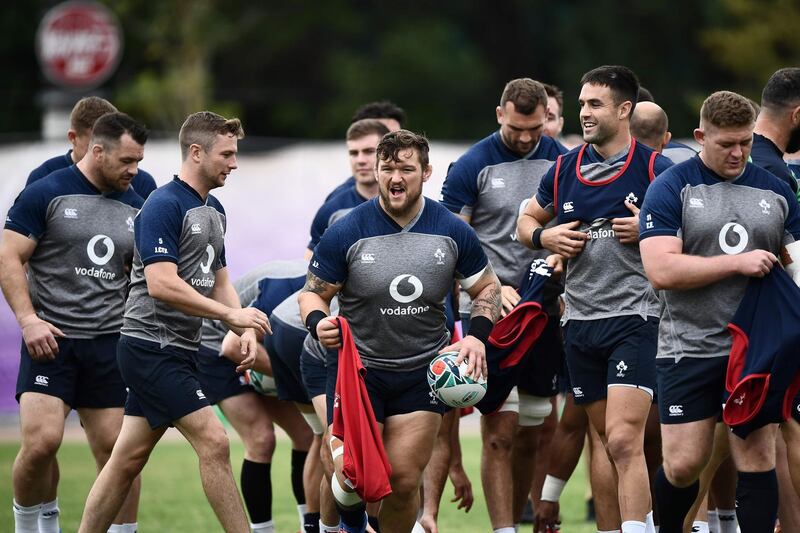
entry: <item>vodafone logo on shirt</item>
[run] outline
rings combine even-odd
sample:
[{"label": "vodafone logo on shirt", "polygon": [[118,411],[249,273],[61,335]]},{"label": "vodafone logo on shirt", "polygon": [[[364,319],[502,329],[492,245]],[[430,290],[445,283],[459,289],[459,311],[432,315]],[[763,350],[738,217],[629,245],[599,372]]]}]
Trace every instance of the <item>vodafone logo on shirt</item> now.
[{"label": "vodafone logo on shirt", "polygon": [[[409,274],[402,274],[395,277],[391,282],[389,288],[389,294],[395,301],[401,304],[408,304],[415,301],[423,295],[423,284],[416,276]],[[394,307],[381,307],[380,311],[382,315],[404,316],[420,314],[430,310],[430,306],[425,305],[419,306],[398,306]]]}]

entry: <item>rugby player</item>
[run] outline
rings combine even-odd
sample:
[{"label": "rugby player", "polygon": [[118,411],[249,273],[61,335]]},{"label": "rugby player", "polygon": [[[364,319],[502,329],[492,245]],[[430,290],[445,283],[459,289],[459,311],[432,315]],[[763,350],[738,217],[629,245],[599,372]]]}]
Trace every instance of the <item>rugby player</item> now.
[{"label": "rugby player", "polygon": [[202,318],[220,320],[240,336],[240,348],[246,356],[240,366],[248,369],[256,358],[257,332],[269,331],[267,316],[261,311],[251,307],[243,309],[227,273],[224,249],[225,217],[222,205],[208,192],[224,185],[230,173],[237,168],[237,140],[244,136],[240,121],[205,111],[190,115],[183,124],[179,136],[182,159],[180,173],[169,183],[152,194],[135,220],[135,246],[130,288],[118,349],[119,369],[129,389],[122,428],[109,460],[89,493],[79,531],[99,533],[105,531],[122,503],[132,481],[145,465],[150,453],[169,426],[174,425],[190,443],[198,456],[200,473],[207,498],[224,529],[231,532],[249,533],[248,521],[231,471],[228,439],[224,428],[211,407],[196,376],[194,361],[200,342]]},{"label": "rugby player", "polygon": [[[72,147],[65,155],[57,156],[47,160],[31,172],[26,181],[26,186],[40,179],[57,170],[68,167],[80,161],[88,151],[91,138],[93,125],[99,117],[106,113],[117,112],[116,108],[109,102],[101,97],[89,96],[78,101],[73,108],[70,115],[70,127],[67,133],[67,137]],[[152,176],[141,168],[137,168],[137,172],[130,185],[145,200],[157,186]]]},{"label": "rugby player", "polygon": [[[106,463],[121,427],[126,392],[116,361],[116,346],[122,319],[134,244],[133,221],[144,201],[130,186],[144,153],[147,131],[127,115],[115,112],[103,115],[96,123],[90,139],[86,139],[87,154],[77,162],[33,183],[20,194],[9,212],[0,251],[0,282],[5,296],[20,325],[23,338],[16,397],[20,404],[21,446],[13,467],[14,513],[17,533],[59,531],[56,492],[58,473],[55,457],[63,437],[65,418],[72,409],[77,409],[99,471]],[[138,480],[123,510],[114,518],[114,531],[135,531],[138,494]]]},{"label": "rugby player", "polygon": [[[536,254],[516,241],[516,222],[521,207],[535,191],[541,179],[559,155],[567,152],[555,139],[542,135],[548,112],[548,96],[542,84],[529,78],[508,81],[495,112],[500,129],[475,144],[449,168],[442,190],[442,204],[473,227],[502,284],[503,313],[509,313],[520,299],[516,287]],[[555,315],[538,341],[535,354],[528,358],[520,372],[518,390],[513,390],[507,403],[498,412],[481,418],[482,440],[481,479],[494,532],[509,533],[520,518],[531,484],[537,438],[527,439],[534,447],[525,451],[532,461],[512,475],[512,451],[518,426],[539,427],[552,409],[550,400],[557,392],[557,376],[563,364],[563,352],[558,323],[558,298],[561,288],[557,283],[549,283],[545,301],[549,313]],[[466,294],[461,297],[462,324],[468,323],[470,301]]]},{"label": "rugby player", "polygon": [[[528,203],[519,219],[517,231],[520,242],[535,249],[546,248],[561,259],[567,259],[564,324],[566,358],[576,404],[585,406],[591,423],[604,442],[618,474],[619,502],[623,533],[643,532],[652,515],[643,445],[644,430],[655,387],[655,355],[658,319],[658,301],[644,274],[638,248],[638,208],[652,179],[670,165],[669,161],[634,139],[629,132],[630,121],[637,99],[639,84],[634,72],[623,66],[601,66],[584,74],[579,98],[581,122],[585,144],[561,157],[542,179],[537,193]],[[549,228],[543,226],[556,218],[559,225]]]},{"label": "rugby player", "polygon": [[[726,329],[744,294],[749,277],[762,277],[775,266],[782,251],[800,235],[797,201],[791,189],[768,172],[747,162],[752,147],[755,111],[746,98],[732,92],[722,91],[711,94],[701,107],[699,127],[694,131],[695,140],[703,147],[698,157],[677,165],[659,177],[648,192],[641,214],[641,250],[647,276],[660,294],[662,306],[657,365],[664,462],[655,483],[662,533],[681,532],[685,515],[698,494],[698,478],[711,453],[715,424],[722,407],[727,362],[732,340]],[[731,434],[730,449],[739,472],[736,498],[739,523],[742,531],[773,531],[779,497],[775,472],[775,423],[750,432],[746,440]]]},{"label": "rugby player", "polygon": [[[379,518],[382,532],[408,532],[413,528],[419,507],[419,486],[423,470],[431,455],[444,407],[428,388],[426,374],[428,363],[448,342],[449,335],[445,323],[444,301],[456,277],[474,300],[469,334],[459,343],[445,348],[459,351],[459,358],[468,361],[468,372],[475,377],[486,374],[484,344],[500,311],[500,285],[472,229],[437,203],[422,196],[422,185],[431,176],[427,139],[403,129],[386,135],[378,146],[378,167],[379,197],[361,205],[324,234],[311,261],[306,285],[300,295],[301,312],[308,329],[329,349],[341,345],[337,322],[329,316],[329,301],[339,293],[340,315],[348,320],[361,358],[367,369],[366,384],[392,468],[392,494],[382,501]],[[363,531],[366,525],[363,504],[341,475],[342,456],[335,457],[336,471],[331,484],[341,517],[340,526],[346,531]],[[328,358],[328,422],[331,423],[337,364]],[[331,448],[340,449],[342,442],[335,438]]]}]

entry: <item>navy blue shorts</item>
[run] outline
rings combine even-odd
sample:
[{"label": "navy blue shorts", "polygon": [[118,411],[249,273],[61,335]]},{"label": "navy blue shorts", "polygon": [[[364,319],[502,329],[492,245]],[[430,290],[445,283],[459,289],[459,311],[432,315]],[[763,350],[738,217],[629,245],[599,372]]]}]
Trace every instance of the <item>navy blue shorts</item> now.
[{"label": "navy blue shorts", "polygon": [[273,335],[265,335],[264,344],[269,355],[279,400],[290,401],[305,404],[312,404],[304,386],[300,366],[300,356],[305,338],[308,334],[305,329],[301,330],[288,325],[276,317],[270,317]]},{"label": "navy blue shorts", "polygon": [[325,362],[315,357],[304,349],[301,354],[300,364],[303,383],[309,397],[313,399],[318,396],[326,394],[327,386],[327,371]]},{"label": "navy blue shorts", "polygon": [[678,424],[698,421],[713,417],[717,418],[721,415],[725,392],[725,380],[728,361],[728,357],[700,358],[683,357],[676,364],[674,358],[660,358],[656,360],[658,392],[658,400],[660,420],[662,424]]},{"label": "navy blue shorts", "polygon": [[169,346],[162,348],[156,343],[122,335],[118,344],[118,361],[121,374],[129,389],[125,409],[125,415],[145,417],[152,429],[166,426],[193,412],[210,405],[203,391],[197,376],[195,361],[195,351]]},{"label": "navy blue shorts", "polygon": [[[434,412],[442,415],[450,409],[439,401],[437,397],[431,390],[427,381],[427,372],[428,364],[420,368],[409,371],[391,371],[376,369],[367,369],[365,383],[377,422],[382,424],[385,419],[392,416],[422,411]],[[327,360],[327,416],[328,424],[332,424],[336,380],[338,369],[338,351]]]},{"label": "navy blue shorts", "polygon": [[219,355],[211,349],[201,345],[196,356],[197,377],[200,382],[202,389],[210,403],[214,405],[228,398],[247,392],[255,392],[253,388],[248,384],[243,374],[236,373],[236,369],[238,365],[226,358]]},{"label": "navy blue shorts", "polygon": [[655,359],[657,348],[658,329],[659,319],[651,317],[645,320],[636,315],[594,320],[570,320],[564,328],[565,350],[575,404],[588,404],[606,398],[608,386],[629,386],[639,388],[653,395],[656,387]]},{"label": "navy blue shorts", "polygon": [[564,364],[564,354],[563,339],[558,317],[550,315],[546,326],[529,355],[524,359],[520,365],[518,381],[518,388],[521,393],[542,397],[551,397],[557,395],[559,391],[559,378],[562,372]]},{"label": "navy blue shorts", "polygon": [[119,371],[116,357],[119,334],[113,333],[89,339],[56,338],[60,351],[53,360],[40,362],[32,360],[23,341],[20,352],[21,357],[16,390],[16,400],[25,392],[36,392],[60,398],[64,403],[72,408],[117,408],[125,406],[126,388]]}]

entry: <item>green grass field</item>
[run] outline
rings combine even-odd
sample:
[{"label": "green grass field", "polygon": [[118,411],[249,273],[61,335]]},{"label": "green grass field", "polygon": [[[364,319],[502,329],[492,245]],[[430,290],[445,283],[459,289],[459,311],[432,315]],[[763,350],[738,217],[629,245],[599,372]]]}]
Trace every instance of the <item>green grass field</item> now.
[{"label": "green grass field", "polygon": [[[166,441],[158,445],[143,473],[143,484],[139,515],[139,529],[142,533],[165,532],[213,532],[221,529],[204,497],[198,473],[196,456],[186,442]],[[81,442],[64,442],[59,453],[61,480],[59,491],[59,500],[62,511],[61,522],[64,533],[76,532],[85,499],[95,476],[94,463],[86,444]],[[476,503],[467,515],[448,502],[453,489],[448,483],[440,514],[439,528],[444,533],[490,532],[491,529],[482,493],[479,474],[480,440],[476,434],[462,437],[465,467],[472,482]],[[280,533],[295,533],[299,528],[296,506],[290,489],[289,472],[289,455],[290,443],[286,440],[279,440],[272,470],[273,490],[274,494],[273,511],[276,529]],[[583,521],[585,514],[584,491],[586,477],[581,464],[562,495],[562,531],[569,533],[595,532],[594,525]],[[0,442],[0,531],[13,531],[12,504],[11,467],[18,448],[16,443]],[[232,461],[237,479],[243,453],[242,445],[235,441],[232,445]],[[525,531],[531,531],[531,526],[525,526]]]}]

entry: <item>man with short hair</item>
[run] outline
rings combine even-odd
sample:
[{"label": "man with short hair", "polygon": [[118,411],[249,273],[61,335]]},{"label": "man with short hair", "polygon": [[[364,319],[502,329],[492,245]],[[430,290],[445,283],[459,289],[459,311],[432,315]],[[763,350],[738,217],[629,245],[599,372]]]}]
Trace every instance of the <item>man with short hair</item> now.
[{"label": "man with short hair", "polygon": [[[404,127],[407,119],[405,111],[390,101],[385,100],[383,101],[370,102],[359,107],[354,114],[351,120],[351,124],[367,119],[373,119],[378,120],[384,124],[390,131],[396,131]],[[325,203],[335,195],[354,186],[356,182],[354,174],[332,190],[325,199]]]},{"label": "man with short hair", "polygon": [[[568,261],[566,269],[564,327],[566,356],[575,403],[585,407],[591,423],[602,439],[617,471],[619,482],[619,502],[623,533],[643,532],[652,515],[643,445],[644,430],[655,386],[655,357],[658,317],[658,301],[645,276],[638,249],[638,208],[651,181],[671,163],[630,136],[630,120],[636,104],[639,84],[635,74],[624,66],[602,66],[587,72],[581,79],[580,116],[585,144],[560,157],[542,180],[537,193],[528,203],[518,221],[517,232],[520,242],[534,249],[544,248]],[[554,217],[560,225],[544,228]]]},{"label": "man with short hair", "polygon": [[754,130],[751,158],[753,163],[767,170],[788,184],[794,193],[798,193],[797,178],[783,159],[784,153],[793,153],[800,149],[800,67],[791,67],[778,70],[769,79],[762,92],[761,110],[757,117]]},{"label": "man with short hair", "polygon": [[668,145],[671,139],[672,135],[669,131],[668,118],[664,110],[657,104],[653,102],[645,102],[639,101],[636,106],[635,112],[632,117],[630,123],[630,131],[632,136],[655,151],[660,152]]},{"label": "man with short hair", "polygon": [[310,233],[311,237],[307,247],[306,260],[310,259],[314,249],[322,235],[329,226],[351,211],[356,206],[378,195],[378,186],[375,177],[375,154],[377,145],[383,136],[390,131],[384,123],[377,119],[361,119],[351,124],[346,133],[346,143],[351,170],[354,181],[354,187],[346,187],[329,197],[318,210],[312,222]]},{"label": "man with short hair", "polygon": [[179,136],[183,162],[178,176],[152,194],[135,220],[135,246],[130,288],[118,349],[118,360],[121,373],[129,389],[121,432],[108,462],[89,493],[79,531],[97,533],[104,531],[119,508],[132,480],[143,468],[152,450],[170,425],[177,427],[198,454],[201,478],[207,498],[224,529],[241,533],[249,532],[248,522],[231,471],[228,440],[224,428],[211,407],[196,376],[194,361],[200,342],[202,318],[220,320],[240,336],[241,369],[249,368],[256,357],[257,332],[265,333],[269,328],[266,314],[254,308],[242,308],[227,273],[224,250],[225,216],[222,205],[208,192],[224,185],[230,173],[237,168],[237,140],[244,135],[240,121],[205,111],[190,115],[183,124]]},{"label": "man with short hair", "polygon": [[[439,351],[458,350],[460,360],[468,361],[468,373],[474,377],[486,374],[485,343],[500,310],[500,285],[472,229],[437,203],[422,196],[422,185],[431,176],[427,139],[404,129],[385,135],[377,149],[379,197],[361,205],[324,234],[311,261],[306,285],[300,295],[301,313],[310,332],[331,349],[341,344],[338,322],[329,316],[329,301],[339,293],[340,315],[348,321],[360,357],[367,370],[365,382],[376,420],[382,427],[383,439],[391,467],[391,495],[382,500],[379,518],[382,532],[408,532],[413,528],[419,507],[419,483],[431,455],[444,408],[427,386],[426,368]],[[366,520],[363,503],[342,473],[341,440],[333,439],[332,449],[336,470],[331,484],[344,531],[364,531]],[[445,324],[445,299],[456,277],[474,300],[471,328],[464,340],[445,348],[450,337]],[[338,361],[328,359],[328,423],[332,422]]]},{"label": "man with short hair", "polygon": [[[800,237],[800,220],[797,201],[789,187],[764,170],[748,162],[756,113],[745,97],[722,90],[707,97],[700,111],[700,125],[693,134],[702,148],[700,155],[661,174],[648,192],[641,213],[641,250],[645,269],[662,302],[658,349],[658,397],[662,424],[663,464],[655,483],[662,533],[682,532],[684,517],[696,498],[699,476],[710,456],[715,424],[722,408],[731,338],[726,328],[743,297],[750,277],[764,277]],[[739,472],[737,487],[737,513],[742,531],[773,531],[778,499],[775,469],[775,424],[768,424],[745,437],[730,436],[731,452]]]},{"label": "man with short hair", "polygon": [[[307,510],[303,482],[304,467],[313,436],[311,429],[293,404],[279,400],[272,395],[259,394],[236,369],[242,359],[238,336],[221,321],[205,319],[203,323],[201,343],[196,359],[198,379],[210,404],[218,406],[241,439],[245,449],[240,478],[241,491],[250,519],[253,533],[273,533],[271,466],[275,443],[274,422],[286,431],[292,442],[290,475],[292,490],[297,501],[301,527],[306,518]],[[254,307],[269,315],[282,302],[303,286],[307,265],[307,261],[270,261],[256,267],[237,280],[234,285],[242,307]],[[271,359],[275,354],[269,353],[260,342],[253,369],[272,375]]]},{"label": "man with short hair", "polygon": [[[542,84],[528,77],[508,81],[495,112],[500,129],[475,144],[449,168],[442,190],[442,204],[473,227],[502,284],[503,313],[509,313],[521,298],[516,290],[527,268],[537,255],[517,242],[515,229],[520,210],[536,189],[540,180],[560,154],[567,153],[558,141],[543,134],[548,111],[548,96]],[[551,410],[550,398],[558,393],[556,377],[563,364],[562,346],[558,324],[558,294],[562,291],[558,283],[548,282],[544,304],[548,313],[557,317],[550,320],[537,345],[537,351],[520,369],[519,383],[509,396],[509,401],[497,412],[481,418],[482,440],[481,477],[492,526],[495,532],[508,533],[520,516],[530,488],[533,468],[521,468],[515,477],[512,467],[513,444],[518,427],[539,427]],[[461,296],[462,323],[468,322],[470,301],[466,295]],[[532,456],[535,448],[527,451]]]},{"label": "man with short hair", "polygon": [[[107,113],[117,112],[116,108],[109,102],[101,97],[90,96],[81,99],[74,106],[70,115],[70,127],[67,133],[67,137],[73,147],[66,154],[49,159],[31,172],[26,182],[27,186],[57,170],[68,167],[80,161],[88,150],[94,124],[98,118]],[[136,192],[145,200],[157,186],[151,175],[142,169],[138,168],[131,184]]]},{"label": "man with short hair", "polygon": [[555,139],[560,139],[564,124],[563,111],[563,92],[556,86],[551,84],[543,83],[547,96],[547,116],[543,131],[543,134]]},{"label": "man with short hair", "polygon": [[[123,113],[108,113],[99,118],[88,142],[87,154],[76,164],[54,172],[23,190],[8,213],[0,253],[0,282],[5,296],[20,325],[23,339],[16,397],[20,404],[21,446],[13,467],[14,513],[17,533],[58,532],[57,477],[52,470],[63,435],[65,419],[71,409],[77,409],[99,471],[106,463],[120,429],[126,392],[116,361],[116,345],[121,325],[133,250],[133,221],[144,201],[129,185],[143,156],[147,133],[144,127]],[[138,483],[125,508],[118,516],[113,531],[135,531]]]}]

